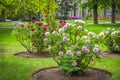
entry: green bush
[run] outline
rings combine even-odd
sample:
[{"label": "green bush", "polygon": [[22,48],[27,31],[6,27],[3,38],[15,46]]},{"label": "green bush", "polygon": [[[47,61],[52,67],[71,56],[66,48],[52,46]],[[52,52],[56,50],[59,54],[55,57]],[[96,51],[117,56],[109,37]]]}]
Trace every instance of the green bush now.
[{"label": "green bush", "polygon": [[[59,67],[63,69],[66,73],[68,75],[73,75],[71,74],[80,72],[84,71],[87,68],[90,63],[90,62],[94,62],[96,58],[101,58],[103,57],[99,54],[101,53],[100,49],[99,49],[97,44],[99,41],[98,36],[95,34],[91,32],[87,32],[89,31],[83,28],[84,22],[84,21],[79,20],[75,20],[75,23],[73,24],[67,23],[50,34],[49,33],[48,42],[49,46],[48,46],[51,53],[53,53],[54,60],[58,63]],[[60,23],[62,22],[66,22],[64,21],[60,21]]]},{"label": "green bush", "polygon": [[101,38],[103,44],[107,46],[110,51],[115,52],[113,51],[118,52],[120,52],[120,30],[119,30],[112,28],[107,28],[107,30],[103,30],[99,35]]}]

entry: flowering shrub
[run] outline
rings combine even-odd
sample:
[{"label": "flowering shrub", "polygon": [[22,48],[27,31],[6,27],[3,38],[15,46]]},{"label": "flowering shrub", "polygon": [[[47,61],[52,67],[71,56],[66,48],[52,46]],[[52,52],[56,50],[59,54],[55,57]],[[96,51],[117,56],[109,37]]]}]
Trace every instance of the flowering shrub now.
[{"label": "flowering shrub", "polygon": [[45,49],[47,44],[45,43],[48,41],[48,37],[51,32],[55,30],[56,26],[56,23],[54,19],[55,19],[53,15],[52,17],[50,14],[45,14],[44,17],[44,22],[38,22],[33,20],[32,22],[26,23],[27,24],[22,23],[15,27],[15,30],[14,28],[13,33],[19,42],[26,48],[28,52],[32,53],[35,52],[40,53]]},{"label": "flowering shrub", "polygon": [[113,51],[120,52],[120,30],[117,30],[113,28],[107,28],[107,30],[103,30],[99,35],[100,36],[103,41],[104,39],[104,42],[103,43],[107,46],[110,51]]},{"label": "flowering shrub", "polygon": [[19,42],[26,48],[28,52],[33,53],[34,52],[41,53],[42,50],[45,46],[44,41],[48,40],[44,38],[50,34],[46,31],[49,31],[50,24],[48,24],[41,22],[37,22],[33,20],[34,21],[24,24],[25,23],[21,23],[17,26],[15,28],[13,31],[13,33]]},{"label": "flowering shrub", "polygon": [[48,42],[49,45],[48,48],[49,49],[51,53],[53,53],[54,60],[57,62],[60,67],[61,68],[65,71],[67,75],[72,75],[72,73],[77,72],[81,72],[85,69],[87,68],[90,63],[91,62],[95,61],[96,58],[102,58],[102,56],[100,54],[100,50],[97,44],[98,42],[98,36],[92,32],[88,32],[88,30],[84,29],[83,26],[85,23],[84,21],[80,20],[75,20],[75,23],[73,24],[67,23],[62,27],[56,29],[56,31],[53,31],[50,35],[49,33]]}]

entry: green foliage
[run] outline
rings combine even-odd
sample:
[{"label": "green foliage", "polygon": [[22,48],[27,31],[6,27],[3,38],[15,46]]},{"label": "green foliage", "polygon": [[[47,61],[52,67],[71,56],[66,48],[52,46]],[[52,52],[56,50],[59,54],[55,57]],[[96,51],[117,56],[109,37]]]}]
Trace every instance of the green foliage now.
[{"label": "green foliage", "polygon": [[[0,42],[1,40],[0,47],[0,54],[2,54],[4,55],[0,57],[0,80],[20,80],[18,79],[25,80],[35,80],[33,79],[32,79],[31,74],[35,71],[41,68],[53,66],[56,66],[56,63],[52,60],[54,59],[48,58],[49,59],[44,59],[36,58],[38,59],[28,58],[30,59],[26,58],[22,58],[14,56],[13,57],[13,53],[19,52],[20,51],[24,51],[24,49],[19,43],[13,36],[11,36],[12,29],[10,28],[3,28],[5,29],[0,29]],[[120,78],[120,63],[119,65],[120,61],[120,58],[104,58],[99,61],[96,61],[93,66],[93,64],[90,66],[93,67],[104,69],[110,71],[112,74],[112,78],[109,80],[119,80]],[[100,24],[102,25],[84,25],[86,26],[85,28],[90,30],[88,31],[92,31],[98,33],[102,30],[105,29],[110,26],[111,27],[119,28],[119,23],[118,25],[108,24],[104,24],[106,25]],[[101,48],[106,50],[105,47],[103,47]],[[6,76],[7,74],[7,78]]]},{"label": "green foliage", "polygon": [[37,22],[33,21],[31,22],[30,22],[26,24],[22,23],[16,27],[15,28],[13,32],[13,33],[17,39],[21,44],[22,45],[27,49],[27,51],[31,53],[32,52],[36,52],[37,50],[37,53],[41,53],[44,47],[45,47],[44,42],[45,35],[46,31],[48,31],[49,24],[43,24],[43,22]]},{"label": "green foliage", "polygon": [[[108,28],[107,30],[103,30],[100,34],[100,35],[102,38],[103,45],[104,44],[110,49],[108,50],[115,52],[113,51],[120,52],[120,30],[115,30],[115,28],[112,29]],[[104,39],[104,43],[103,41]]]},{"label": "green foliage", "polygon": [[105,1],[101,0],[96,0],[96,2],[92,1],[94,0],[90,0],[87,2],[85,2],[80,5],[82,8],[86,8],[87,7],[91,8],[95,5],[98,5],[101,9],[106,8],[108,8],[110,5],[111,4],[109,0],[103,0]]},{"label": "green foliage", "polygon": [[[58,64],[60,67],[61,68],[66,72],[66,74],[70,76],[71,75],[74,73],[82,72],[83,71],[87,68],[90,63],[90,62],[94,61],[95,58],[102,58],[101,54],[100,56],[100,51],[97,44],[98,44],[99,40],[97,35],[91,32],[87,32],[89,31],[85,29],[82,27],[84,25],[84,21],[79,20],[75,20],[75,23],[74,24],[66,23],[66,21],[62,20],[60,22],[60,28],[59,28],[51,33],[48,38],[49,49],[51,53],[52,52],[54,59]],[[57,57],[54,56],[57,55]]]},{"label": "green foliage", "polygon": [[39,12],[44,15],[46,14],[55,15],[56,11],[58,7],[56,3],[52,0],[37,0],[36,5],[38,9],[38,13]]}]

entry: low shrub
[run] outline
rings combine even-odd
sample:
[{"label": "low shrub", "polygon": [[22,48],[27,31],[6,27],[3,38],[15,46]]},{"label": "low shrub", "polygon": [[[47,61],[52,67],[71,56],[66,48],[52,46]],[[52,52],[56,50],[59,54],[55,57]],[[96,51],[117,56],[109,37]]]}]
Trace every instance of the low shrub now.
[{"label": "low shrub", "polygon": [[103,30],[99,35],[101,38],[103,44],[107,46],[110,51],[115,52],[113,51],[120,52],[120,30],[118,30],[114,28],[107,28],[107,30]]}]

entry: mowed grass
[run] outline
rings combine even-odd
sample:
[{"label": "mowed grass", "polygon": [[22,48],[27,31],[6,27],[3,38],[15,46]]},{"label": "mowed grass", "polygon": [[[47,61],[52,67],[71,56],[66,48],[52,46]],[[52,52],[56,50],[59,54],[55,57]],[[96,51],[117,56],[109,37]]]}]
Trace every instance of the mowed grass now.
[{"label": "mowed grass", "polygon": [[[26,49],[20,45],[18,41],[16,41],[16,39],[12,36],[11,31],[12,33],[12,29],[1,29],[0,27],[0,80],[34,80],[31,76],[33,72],[41,68],[53,66],[57,66],[57,65],[52,58],[25,58],[14,56],[13,54],[16,52],[24,51]],[[104,58],[99,61],[95,62],[95,64],[90,66],[104,69],[109,71],[112,72],[113,75],[111,80],[120,80],[120,63],[119,65],[120,61],[120,58]],[[104,29],[106,29],[108,27],[112,27],[119,28],[119,24],[118,26],[116,25],[107,25],[109,26],[105,25],[85,25],[85,28],[96,33],[98,33]]]},{"label": "mowed grass", "polygon": [[118,24],[95,24],[97,25],[91,24],[85,24],[84,27],[85,28],[90,31],[92,31],[98,34],[103,30],[104,30],[108,28],[112,28],[119,29],[120,31],[120,23],[116,23]]},{"label": "mowed grass", "polygon": [[0,22],[0,27],[12,26],[13,26],[12,22]]}]

